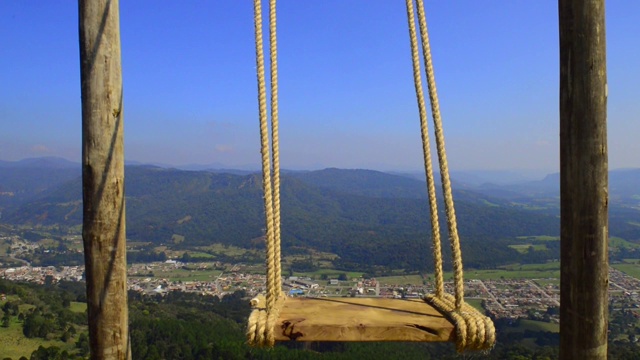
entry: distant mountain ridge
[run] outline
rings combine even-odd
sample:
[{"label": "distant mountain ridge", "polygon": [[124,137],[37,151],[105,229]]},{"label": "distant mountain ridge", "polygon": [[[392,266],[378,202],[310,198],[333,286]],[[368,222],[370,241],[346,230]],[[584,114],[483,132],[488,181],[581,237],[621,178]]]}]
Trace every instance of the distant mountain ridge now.
[{"label": "distant mountain ridge", "polygon": [[18,161],[0,161],[0,213],[5,208],[18,205],[35,198],[38,195],[56,187],[81,175],[81,167],[79,163],[75,163],[62,158],[54,157],[45,157],[43,158],[35,158],[25,159]]},{"label": "distant mountain ridge", "polygon": [[[398,267],[417,268],[428,262],[430,255],[416,257],[412,254],[429,254],[430,227],[425,182],[410,177],[369,170],[347,170],[331,168],[317,171],[282,171],[282,199],[283,245],[286,251],[297,247],[310,248],[336,253],[344,264],[364,264],[368,262]],[[230,173],[226,171],[187,171],[146,165],[125,167],[127,206],[127,234],[129,239],[162,244],[172,243],[176,234],[185,241],[172,245],[184,248],[215,243],[231,244],[244,247],[261,246],[264,224],[261,178],[259,173]],[[507,262],[525,256],[508,247],[517,236],[540,235],[557,236],[559,232],[558,197],[551,192],[541,195],[521,184],[522,188],[484,184],[476,189],[454,183],[454,195],[463,247],[473,250],[465,252],[465,262],[479,267],[487,266],[487,260]],[[0,196],[0,201],[1,222],[17,224],[76,226],[82,222],[82,183],[79,169],[43,169],[13,167],[0,169],[0,188],[23,189],[24,196]],[[623,203],[612,203],[610,214],[610,234],[640,243],[640,227],[635,219],[640,218],[639,200],[632,196]],[[630,170],[623,172],[612,172],[612,185],[623,184],[619,189],[635,190],[634,181],[640,170]],[[551,175],[539,183],[539,188],[556,186],[557,175]],[[446,229],[445,216],[440,212],[441,229]],[[549,248],[546,258],[553,255],[553,248]]]},{"label": "distant mountain ridge", "polygon": [[57,169],[78,168],[82,165],[79,163],[73,162],[63,158],[59,157],[39,157],[35,158],[28,158],[16,161],[6,161],[0,160],[0,168],[32,168]]},{"label": "distant mountain ridge", "polygon": [[[310,248],[336,253],[344,264],[362,264],[373,263],[383,266],[422,268],[430,261],[430,229],[427,200],[423,196],[412,192],[424,193],[424,182],[373,171],[329,169],[325,171],[286,174],[282,175],[282,237],[285,250],[297,247]],[[175,234],[185,238],[177,247],[188,247],[218,243],[247,247],[262,246],[254,241],[263,235],[264,221],[261,178],[260,174],[240,175],[170,169],[147,166],[128,166],[126,170],[127,222],[127,237],[133,240],[163,244],[172,243]],[[534,213],[489,201],[476,194],[457,192],[457,210],[464,247],[473,247],[465,261],[479,266],[488,259],[506,261],[520,255],[508,246],[508,238],[530,234],[557,235],[559,222],[555,216]],[[15,224],[58,224],[64,226],[74,226],[81,223],[81,178],[76,178],[41,194],[36,198],[3,214],[3,221]],[[446,229],[445,216],[440,213],[441,227]],[[321,181],[325,186],[316,186]],[[354,186],[353,181],[363,186]]]}]

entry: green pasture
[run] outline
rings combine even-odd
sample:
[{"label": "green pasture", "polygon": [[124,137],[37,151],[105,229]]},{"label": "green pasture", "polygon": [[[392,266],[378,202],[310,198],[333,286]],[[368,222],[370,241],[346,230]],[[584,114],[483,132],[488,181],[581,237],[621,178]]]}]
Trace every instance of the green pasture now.
[{"label": "green pasture", "polygon": [[[501,267],[497,269],[483,270],[467,269],[464,274],[465,279],[492,280],[511,279],[545,279],[550,278],[555,279],[559,279],[560,275],[560,266],[559,262],[550,262],[552,263],[534,264],[515,264]],[[451,273],[445,273],[445,278],[451,278]]]},{"label": "green pasture", "polygon": [[189,254],[192,258],[212,259],[215,258],[215,256],[211,254],[203,252],[194,252],[190,251]]},{"label": "green pasture", "polygon": [[484,314],[485,310],[482,306],[482,299],[465,299],[466,304],[467,303],[478,310],[479,311]]},{"label": "green pasture", "polygon": [[70,304],[70,308],[69,308],[72,312],[79,313],[83,313],[85,312],[87,308],[87,304],[84,302],[73,302],[73,300]]},{"label": "green pasture", "polygon": [[539,271],[560,270],[560,262],[545,262],[547,263],[529,264],[516,264],[506,265],[499,268],[511,271]]},{"label": "green pasture", "polygon": [[176,234],[173,234],[172,237],[172,242],[175,244],[179,244],[183,242],[184,242],[185,238],[184,236]]},{"label": "green pasture", "polygon": [[548,285],[554,285],[559,286],[560,282],[560,279],[558,278],[556,279],[536,279],[535,281],[538,285],[542,287],[546,287]]},{"label": "green pasture", "polygon": [[198,247],[197,249],[204,252],[219,254],[224,255],[230,257],[236,257],[241,256],[250,251],[258,251],[256,250],[250,250],[230,245],[225,245],[217,243],[206,246]]},{"label": "green pasture", "polygon": [[380,277],[375,279],[381,284],[398,285],[405,285],[409,284],[414,285],[422,285],[423,281],[422,277],[419,275],[405,275],[403,276],[394,276]]},{"label": "green pasture", "polygon": [[[516,270],[496,269],[494,270],[469,270],[465,272],[465,279],[492,280],[528,279],[535,279],[558,278],[560,277],[560,270]],[[445,278],[451,278],[450,274],[445,274]]]},{"label": "green pasture", "polygon": [[327,279],[337,279],[340,274],[346,274],[348,280],[350,280],[354,278],[358,278],[362,277],[363,273],[361,272],[348,271],[344,271],[333,269],[319,269],[313,272],[294,272],[293,275],[300,277],[308,277],[316,280],[320,279],[322,275],[327,275]]},{"label": "green pasture", "polygon": [[539,235],[538,236],[534,235],[529,235],[527,236],[517,236],[516,238],[517,240],[532,241],[559,241],[561,237],[557,236]]},{"label": "green pasture", "polygon": [[547,248],[545,244],[519,244],[517,245],[509,245],[509,247],[519,252],[520,253],[524,254],[529,252],[531,248],[535,251],[542,251],[547,250]]},{"label": "green pasture", "polygon": [[40,338],[26,338],[22,331],[22,323],[14,316],[11,321],[8,328],[0,327],[0,356],[3,358],[7,358],[18,359],[22,356],[29,358],[32,352],[38,349],[39,346],[49,347],[50,346],[56,346],[63,350],[72,351],[74,347],[73,341],[67,343],[57,340],[47,340]]},{"label": "green pasture", "polygon": [[633,243],[621,238],[617,237],[610,237],[609,240],[609,248],[612,249],[617,249],[621,248],[634,249],[640,248],[640,245]]},{"label": "green pasture", "polygon": [[8,242],[4,242],[0,243],[0,256],[2,256],[6,255],[7,250],[9,249],[9,245],[10,241],[6,241]]},{"label": "green pasture", "polygon": [[624,273],[637,279],[640,279],[640,259],[625,259],[624,263],[615,264],[611,264],[612,267],[620,271],[624,272]]}]

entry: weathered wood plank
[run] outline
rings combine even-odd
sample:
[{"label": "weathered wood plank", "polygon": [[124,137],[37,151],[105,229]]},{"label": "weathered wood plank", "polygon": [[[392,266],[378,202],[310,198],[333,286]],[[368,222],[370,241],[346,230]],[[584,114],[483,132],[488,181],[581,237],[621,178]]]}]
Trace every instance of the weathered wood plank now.
[{"label": "weathered wood plank", "polygon": [[605,12],[605,0],[559,0],[560,38],[560,115],[561,221],[561,270],[560,359],[607,359],[608,292],[608,194],[607,115],[607,90]]},{"label": "weathered wood plank", "polygon": [[276,326],[276,341],[409,341],[432,342],[454,341],[455,337],[455,328],[445,317],[430,305],[421,300],[410,300],[375,298],[287,298]]},{"label": "weathered wood plank", "polygon": [[79,22],[82,110],[82,160],[83,182],[83,235],[86,269],[88,318],[91,359],[131,359],[131,354],[128,327],[125,210],[124,183],[123,100],[118,0],[79,0]]}]

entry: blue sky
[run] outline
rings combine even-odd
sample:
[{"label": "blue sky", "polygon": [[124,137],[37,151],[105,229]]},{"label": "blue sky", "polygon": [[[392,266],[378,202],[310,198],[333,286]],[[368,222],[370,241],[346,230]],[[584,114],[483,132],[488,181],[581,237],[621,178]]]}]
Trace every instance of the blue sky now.
[{"label": "blue sky", "polygon": [[[421,168],[420,138],[412,78],[407,25],[404,0],[280,0],[278,7],[281,142],[283,167],[299,169],[328,167],[412,170]],[[215,163],[236,167],[259,164],[256,87],[252,2],[248,0],[137,1],[122,1],[120,7],[125,101],[125,151],[127,160],[172,164]],[[556,1],[437,1],[427,1],[427,15],[451,169],[508,169],[558,171],[558,26]],[[13,160],[37,156],[58,156],[80,161],[81,127],[77,1],[1,0],[0,5],[0,67],[0,160]],[[609,93],[609,150],[611,168],[640,167],[640,36],[640,1],[616,0],[607,2],[607,30]]]}]

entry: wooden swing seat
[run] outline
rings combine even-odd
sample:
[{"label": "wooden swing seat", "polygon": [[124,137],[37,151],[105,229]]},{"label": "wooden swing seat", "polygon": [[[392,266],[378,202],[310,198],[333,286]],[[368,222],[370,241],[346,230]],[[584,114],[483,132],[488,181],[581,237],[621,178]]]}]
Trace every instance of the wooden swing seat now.
[{"label": "wooden swing seat", "polygon": [[429,304],[420,299],[356,298],[301,298],[286,298],[274,330],[276,341],[358,341],[362,342],[371,341],[441,342],[455,341],[455,327],[447,318]]}]

